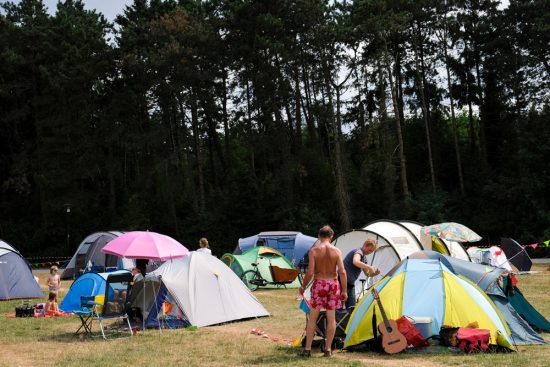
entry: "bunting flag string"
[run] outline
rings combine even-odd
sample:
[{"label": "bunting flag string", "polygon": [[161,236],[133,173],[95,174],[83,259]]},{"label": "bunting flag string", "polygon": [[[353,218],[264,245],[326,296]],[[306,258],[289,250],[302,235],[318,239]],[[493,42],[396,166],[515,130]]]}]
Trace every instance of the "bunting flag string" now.
[{"label": "bunting flag string", "polygon": [[68,262],[71,257],[29,257],[31,258],[26,258],[27,261],[32,267],[39,268],[49,267],[55,265],[59,267],[59,266],[63,266]]},{"label": "bunting flag string", "polygon": [[527,245],[523,245],[524,248],[530,247],[534,249],[538,247],[550,247],[550,240],[547,240],[539,243],[535,243]]}]

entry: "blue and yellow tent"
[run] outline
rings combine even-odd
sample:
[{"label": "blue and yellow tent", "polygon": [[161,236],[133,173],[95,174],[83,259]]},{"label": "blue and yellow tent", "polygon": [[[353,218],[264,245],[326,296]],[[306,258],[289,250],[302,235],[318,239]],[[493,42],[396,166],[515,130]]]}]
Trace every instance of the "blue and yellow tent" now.
[{"label": "blue and yellow tent", "polygon": [[[431,317],[433,321],[432,328],[433,334],[437,335],[442,326],[463,327],[477,320],[479,328],[491,330],[491,344],[513,349],[508,326],[502,315],[494,304],[482,290],[466,278],[456,275],[447,268],[441,261],[428,259],[406,259],[400,263],[385,277],[374,285],[378,292],[385,311],[389,319],[397,319],[403,315],[414,317]],[[345,347],[356,345],[374,338],[372,326],[373,312],[376,312],[377,325],[383,320],[378,306],[371,293],[361,299],[351,316],[346,331]]]}]

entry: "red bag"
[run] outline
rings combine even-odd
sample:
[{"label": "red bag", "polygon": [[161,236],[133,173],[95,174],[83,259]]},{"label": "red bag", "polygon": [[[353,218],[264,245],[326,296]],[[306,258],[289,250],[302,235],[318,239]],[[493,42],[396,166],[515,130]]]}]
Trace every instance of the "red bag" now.
[{"label": "red bag", "polygon": [[405,336],[408,345],[412,345],[414,347],[420,347],[429,346],[429,344],[425,338],[421,334],[418,330],[409,320],[406,316],[402,316],[396,321],[398,326],[399,332]]},{"label": "red bag", "polygon": [[490,335],[490,331],[486,329],[463,328],[459,328],[457,334],[458,347],[461,351],[470,352],[476,352],[485,351],[489,348]]}]

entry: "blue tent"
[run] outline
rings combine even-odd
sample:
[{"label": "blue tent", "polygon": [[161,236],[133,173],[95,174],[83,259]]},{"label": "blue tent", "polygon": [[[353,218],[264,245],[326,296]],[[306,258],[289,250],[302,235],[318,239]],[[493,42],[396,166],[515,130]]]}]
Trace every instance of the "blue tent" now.
[{"label": "blue tent", "polygon": [[307,236],[299,232],[287,231],[274,231],[270,232],[262,232],[256,235],[239,239],[238,245],[233,254],[240,254],[256,246],[266,246],[274,249],[282,253],[293,265],[298,266],[308,251],[318,239],[316,238]]},{"label": "blue tent", "polygon": [[4,300],[30,298],[41,298],[45,295],[36,281],[27,262],[17,250],[5,242],[0,239],[0,300]]},{"label": "blue tent", "polygon": [[[465,277],[477,285],[487,294],[497,307],[504,317],[509,326],[514,344],[520,345],[535,344],[546,344],[545,340],[531,327],[533,326],[548,332],[550,324],[543,316],[539,314],[521,294],[517,288],[514,296],[506,292],[507,287],[506,284],[507,280],[505,276],[507,273],[506,269],[489,266],[470,262],[459,259],[433,251],[421,251],[411,255],[410,258],[424,258],[437,259],[447,267],[455,274]],[[504,278],[501,286],[498,279]]]},{"label": "blue tent", "polygon": [[[413,259],[409,257],[401,262],[381,280],[374,285],[377,290],[387,318],[395,320],[404,315],[415,317],[429,317],[431,321],[425,336],[439,335],[442,326],[463,327],[476,321],[481,329],[486,329],[490,331],[491,337],[490,344],[498,345],[513,350],[508,324],[494,304],[484,293],[482,289],[466,278],[455,274],[441,261],[423,258],[417,258]],[[350,316],[346,331],[345,348],[375,339],[373,326],[382,320],[381,309],[369,291],[359,302]],[[373,315],[376,315],[377,322],[373,322]]]},{"label": "blue tent", "polygon": [[[80,296],[91,296],[104,295],[106,291],[106,285],[108,277],[114,275],[129,273],[128,271],[124,270],[105,273],[86,273],[75,280],[71,286],[69,291],[66,295],[61,303],[59,308],[65,312],[72,312],[80,310],[81,301]],[[108,296],[112,297],[111,290]]]}]

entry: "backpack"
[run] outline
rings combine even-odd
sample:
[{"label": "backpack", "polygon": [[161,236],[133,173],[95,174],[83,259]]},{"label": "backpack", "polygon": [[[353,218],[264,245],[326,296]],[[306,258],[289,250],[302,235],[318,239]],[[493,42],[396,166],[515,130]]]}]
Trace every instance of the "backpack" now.
[{"label": "backpack", "polygon": [[485,351],[489,348],[490,335],[490,331],[486,329],[463,328],[459,328],[457,334],[457,344],[458,348],[462,351],[469,352],[478,352]]},{"label": "backpack", "polygon": [[405,336],[408,345],[412,345],[414,347],[422,347],[429,346],[429,344],[425,338],[421,334],[418,330],[409,320],[407,316],[403,315],[396,321],[398,326],[399,332]]}]

